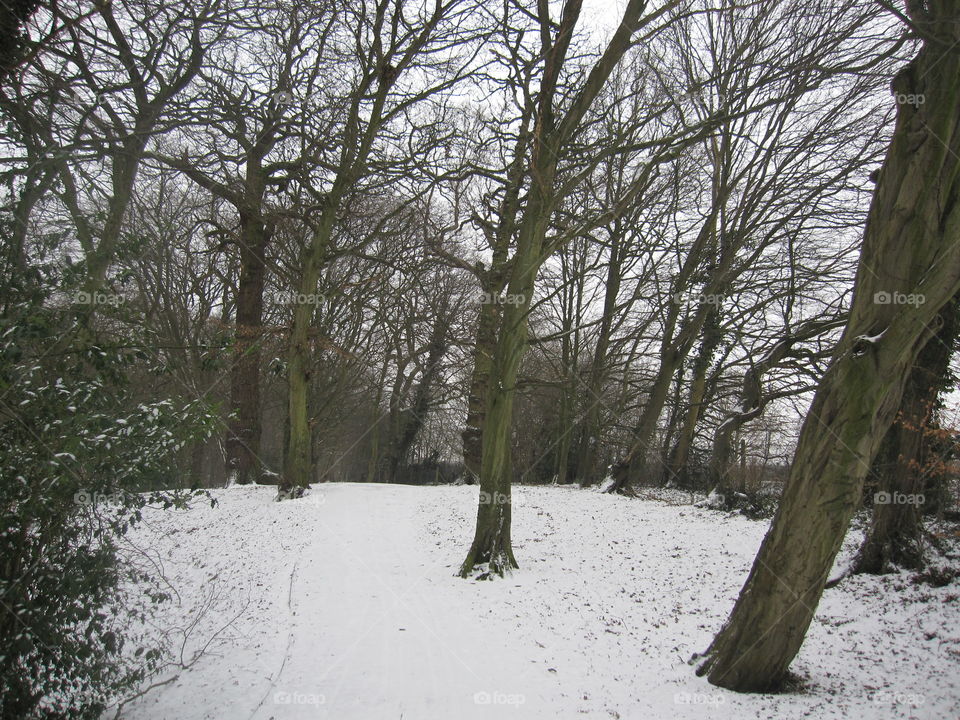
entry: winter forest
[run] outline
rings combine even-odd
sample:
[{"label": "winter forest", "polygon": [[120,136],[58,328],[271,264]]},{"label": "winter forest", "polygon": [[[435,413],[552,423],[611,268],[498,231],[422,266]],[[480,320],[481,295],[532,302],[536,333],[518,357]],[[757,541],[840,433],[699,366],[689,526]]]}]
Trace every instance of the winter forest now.
[{"label": "winter forest", "polygon": [[960,709],[960,342],[960,4],[947,0],[1,0],[0,34],[0,720],[574,720],[957,718]]}]

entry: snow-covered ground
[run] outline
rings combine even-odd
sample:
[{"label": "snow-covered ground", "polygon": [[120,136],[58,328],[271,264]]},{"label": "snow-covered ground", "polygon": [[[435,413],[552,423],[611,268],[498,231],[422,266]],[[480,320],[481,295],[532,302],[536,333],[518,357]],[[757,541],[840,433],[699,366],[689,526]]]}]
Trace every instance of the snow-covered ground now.
[{"label": "snow-covered ground", "polygon": [[[695,676],[687,661],[694,652],[703,651],[730,610],[768,524],[694,507],[682,495],[667,495],[668,500],[635,500],[565,487],[515,489],[514,547],[522,569],[502,581],[465,581],[453,576],[472,536],[478,488],[332,484],[317,487],[303,500],[275,503],[268,487],[238,487],[216,492],[217,506],[201,503],[186,511],[156,511],[137,531],[133,541],[153,556],[180,598],[166,606],[155,630],[177,640],[178,655],[190,669],[165,672],[158,680],[171,680],[124,707],[122,717],[132,720],[267,719],[404,720],[619,718],[626,720],[690,718],[955,718],[960,709],[960,582],[940,588],[912,584],[906,574],[882,578],[854,577],[827,591],[793,670],[806,680],[803,692],[749,697],[719,690]],[[859,539],[852,533],[838,564]]]}]

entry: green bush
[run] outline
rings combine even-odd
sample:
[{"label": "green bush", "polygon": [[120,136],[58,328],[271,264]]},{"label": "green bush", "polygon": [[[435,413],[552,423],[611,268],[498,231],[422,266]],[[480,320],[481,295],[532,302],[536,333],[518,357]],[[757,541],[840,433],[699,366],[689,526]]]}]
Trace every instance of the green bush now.
[{"label": "green bush", "polygon": [[[176,457],[186,442],[210,435],[214,416],[200,403],[138,402],[125,379],[131,364],[143,365],[144,358],[62,339],[83,337],[68,326],[63,332],[63,317],[36,307],[3,324],[0,336],[0,616],[0,718],[97,718],[110,699],[149,676],[160,655],[159,649],[141,646],[133,628],[144,606],[134,609],[123,601],[119,588],[129,580],[144,588],[156,587],[149,578],[124,564],[118,556],[116,541],[138,521],[146,504],[183,504],[197,493],[181,491],[138,492],[156,485],[158,477],[174,478]],[[165,600],[163,592],[150,592],[145,606]]]}]

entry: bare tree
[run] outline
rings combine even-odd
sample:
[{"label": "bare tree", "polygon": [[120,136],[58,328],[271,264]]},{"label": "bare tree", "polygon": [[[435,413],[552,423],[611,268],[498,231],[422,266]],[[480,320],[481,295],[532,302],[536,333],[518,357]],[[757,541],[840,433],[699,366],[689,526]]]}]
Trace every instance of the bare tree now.
[{"label": "bare tree", "polygon": [[[4,110],[19,129],[19,137],[32,160],[27,169],[27,191],[24,201],[56,182],[57,197],[65,210],[87,266],[82,290],[90,294],[104,289],[110,265],[117,253],[122,225],[147,147],[156,136],[169,130],[170,106],[199,72],[207,52],[223,37],[222,6],[220,0],[152,10],[133,0],[123,3],[100,3],[91,13],[79,3],[58,3],[52,13],[44,13],[45,33],[58,39],[48,44],[48,51],[32,57],[15,89],[16,95],[3,98]],[[78,312],[89,324],[97,306],[93,302],[80,305]],[[53,174],[34,175],[36,168],[49,168]]]},{"label": "bare tree", "polygon": [[[890,52],[886,44],[855,43],[848,49],[839,40],[856,36],[877,10],[842,4],[828,9],[790,2],[790,21],[784,33],[783,6],[770,3],[746,6],[722,4],[719,10],[674,27],[678,51],[684,59],[692,95],[679,99],[696,118],[722,117],[713,134],[683,160],[696,156],[706,169],[699,202],[687,211],[699,219],[691,225],[692,241],[679,238],[676,264],[669,282],[669,301],[663,304],[657,367],[636,426],[634,441],[625,458],[616,465],[611,491],[626,491],[641,478],[655,446],[654,438],[671,386],[689,355],[699,345],[689,403],[673,464],[678,466],[700,419],[710,359],[722,341],[724,307],[743,295],[759,261],[832,225],[842,232],[848,219],[832,197],[849,191],[875,156],[880,125],[872,120],[870,98],[876,87],[870,76],[840,72],[838,68],[875,66]],[[753,312],[760,316],[776,293],[768,276]],[[702,23],[708,40],[703,59],[692,36]]]},{"label": "bare tree", "polygon": [[[892,89],[899,101],[896,126],[877,184],[867,223],[848,324],[806,418],[780,505],[733,611],[697,668],[714,684],[739,691],[766,691],[783,684],[788,666],[800,648],[861,493],[863,482],[881,441],[895,417],[913,364],[936,329],[936,316],[960,289],[960,182],[960,105],[955,101],[960,73],[960,16],[953,2],[910,3],[904,18],[923,43],[917,55],[894,79]],[[924,302],[886,302],[890,293]]]},{"label": "bare tree", "polygon": [[[350,10],[341,25],[344,75],[327,93],[328,103],[342,114],[330,118],[322,134],[326,141],[321,172],[300,179],[302,189],[312,200],[308,238],[303,248],[296,291],[299,296],[314,295],[338,221],[348,199],[364,192],[374,194],[402,179],[408,184],[408,197],[423,191],[409,186],[418,177],[424,177],[416,168],[443,165],[437,155],[442,153],[446,137],[441,106],[432,99],[460,83],[474,66],[476,27],[473,2],[465,0],[439,0],[416,11],[396,0],[364,2]],[[298,496],[309,483],[312,467],[307,389],[310,374],[309,331],[314,308],[306,303],[294,307],[287,364],[289,395],[289,439],[279,497]]]}]

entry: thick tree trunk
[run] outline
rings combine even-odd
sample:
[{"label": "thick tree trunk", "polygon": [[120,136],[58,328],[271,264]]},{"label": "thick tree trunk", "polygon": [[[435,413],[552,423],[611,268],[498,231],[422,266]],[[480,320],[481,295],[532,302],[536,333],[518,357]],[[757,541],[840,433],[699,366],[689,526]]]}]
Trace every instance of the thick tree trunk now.
[{"label": "thick tree trunk", "polygon": [[480,493],[475,536],[460,570],[461,577],[470,577],[478,567],[484,566],[480,578],[492,574],[500,575],[518,566],[511,546],[511,491],[512,477],[511,440],[514,387],[522,353],[526,344],[528,299],[522,306],[512,305],[504,310],[496,351],[490,371],[482,445],[482,461],[480,471]]},{"label": "thick tree trunk", "polygon": [[[289,434],[287,441],[284,470],[278,487],[278,500],[301,495],[310,482],[312,474],[312,434],[309,419],[309,394],[312,357],[309,341],[310,317],[294,321],[291,334],[287,368],[288,382],[288,416]],[[305,312],[312,314],[312,309],[296,306],[295,315]]]},{"label": "thick tree trunk", "polygon": [[466,424],[461,436],[466,479],[470,482],[476,482],[481,474],[483,429],[485,424],[487,399],[492,362],[496,344],[497,329],[500,319],[500,304],[486,301],[499,295],[503,287],[499,283],[485,281],[483,295],[479,310],[477,329],[473,352],[473,367],[469,388]]},{"label": "thick tree trunk", "polygon": [[226,444],[226,470],[229,477],[241,485],[257,481],[261,471],[259,458],[261,431],[260,404],[260,379],[265,252],[270,237],[261,220],[241,213],[241,232],[239,245],[240,273],[236,303],[236,329],[231,372],[231,388],[230,397],[233,416],[228,429]]},{"label": "thick tree trunk", "polygon": [[333,211],[327,211],[322,217],[305,252],[291,324],[287,367],[289,436],[285,455],[284,468],[278,488],[278,499],[295,498],[301,496],[310,483],[313,470],[312,448],[313,442],[309,411],[310,378],[313,362],[310,341],[310,330],[316,307],[312,300],[316,295],[324,253],[329,244],[334,222]]},{"label": "thick tree trunk", "polygon": [[531,200],[520,234],[508,291],[514,302],[503,306],[490,370],[482,439],[482,459],[480,471],[480,495],[475,536],[460,570],[461,577],[470,577],[479,566],[485,566],[480,575],[500,574],[518,567],[511,545],[511,495],[512,473],[511,443],[513,403],[517,375],[527,343],[528,317],[548,216],[543,210],[546,200],[540,196]]},{"label": "thick tree trunk", "polygon": [[960,13],[954,3],[943,0],[910,6],[912,19],[925,38],[919,56],[896,77],[893,91],[903,97],[925,97],[925,104],[900,102],[897,123],[869,213],[848,325],[803,425],[791,471],[780,506],[729,619],[714,640],[698,670],[716,685],[739,691],[768,691],[780,687],[807,631],[833,563],[861,495],[864,478],[881,441],[895,417],[909,372],[933,331],[929,326],[939,311],[960,289],[960,131]]},{"label": "thick tree trunk", "polygon": [[203,471],[208,440],[192,443],[189,456],[190,460],[190,471],[189,479],[190,487],[203,487],[206,475]]},{"label": "thick tree trunk", "polygon": [[[922,425],[926,419],[921,403],[917,402],[918,398],[910,398],[907,390],[896,422],[889,430],[873,464],[874,470],[880,479],[882,490],[874,494],[871,526],[853,564],[853,573],[883,574],[899,567],[918,569],[922,564],[922,509],[920,504],[912,501],[923,495],[923,478],[918,468],[910,464],[919,456],[922,439]],[[898,502],[909,497],[912,502]]]},{"label": "thick tree trunk", "polygon": [[[510,459],[513,399],[518,368],[527,343],[528,316],[538,272],[545,260],[544,245],[549,223],[557,202],[555,183],[558,161],[614,69],[630,46],[646,5],[642,0],[629,0],[619,26],[562,119],[557,121],[554,105],[557,84],[581,10],[580,0],[566,0],[554,38],[549,23],[543,26],[544,69],[540,84],[535,129],[531,136],[532,150],[527,164],[527,125],[532,115],[525,114],[509,173],[513,179],[508,186],[494,252],[506,254],[514,233],[514,223],[524,176],[531,180],[516,233],[516,250],[509,264],[509,293],[511,300],[502,311],[488,383],[486,416],[483,426],[480,483],[481,492],[475,538],[460,570],[462,577],[470,576],[478,564],[486,563],[490,571],[500,573],[517,565],[510,544],[510,503],[511,465]],[[650,17],[657,17],[672,10],[679,3],[670,1]]]}]

